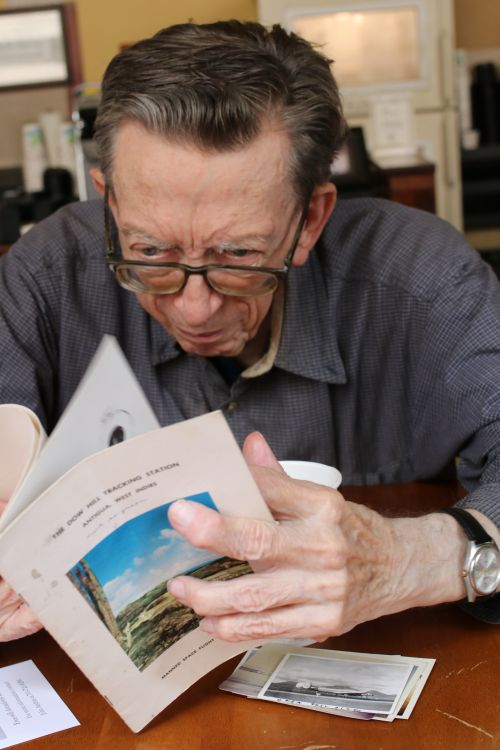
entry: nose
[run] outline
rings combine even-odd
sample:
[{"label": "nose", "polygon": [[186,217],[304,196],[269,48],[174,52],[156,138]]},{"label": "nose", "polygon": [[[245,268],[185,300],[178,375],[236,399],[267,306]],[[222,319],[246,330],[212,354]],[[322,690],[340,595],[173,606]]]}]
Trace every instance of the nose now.
[{"label": "nose", "polygon": [[208,321],[222,307],[224,300],[223,295],[211,289],[201,275],[190,275],[182,291],[175,295],[174,303],[186,323],[191,326],[201,326]]}]

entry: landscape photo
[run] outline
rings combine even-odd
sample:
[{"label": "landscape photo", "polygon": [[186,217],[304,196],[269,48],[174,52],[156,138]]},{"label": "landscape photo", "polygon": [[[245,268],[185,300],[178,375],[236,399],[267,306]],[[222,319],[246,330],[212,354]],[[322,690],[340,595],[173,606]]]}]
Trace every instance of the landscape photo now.
[{"label": "landscape photo", "polygon": [[[141,672],[182,637],[198,627],[200,619],[192,610],[178,602],[167,590],[168,579],[180,575],[189,575],[206,580],[227,580],[252,572],[247,563],[220,557],[209,551],[195,548],[181,537],[170,525],[167,514],[171,501],[126,522],[91,549],[67,573],[67,577]],[[217,510],[209,493],[201,493],[184,498]]]}]

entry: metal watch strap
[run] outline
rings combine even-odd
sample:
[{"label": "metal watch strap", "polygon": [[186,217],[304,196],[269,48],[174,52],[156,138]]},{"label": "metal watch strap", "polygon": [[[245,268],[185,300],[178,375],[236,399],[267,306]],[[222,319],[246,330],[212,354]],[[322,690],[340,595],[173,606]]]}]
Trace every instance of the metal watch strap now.
[{"label": "metal watch strap", "polygon": [[454,517],[464,530],[468,538],[478,544],[490,543],[494,541],[485,530],[475,517],[466,510],[459,508],[452,507],[442,509],[438,512],[446,513]]}]

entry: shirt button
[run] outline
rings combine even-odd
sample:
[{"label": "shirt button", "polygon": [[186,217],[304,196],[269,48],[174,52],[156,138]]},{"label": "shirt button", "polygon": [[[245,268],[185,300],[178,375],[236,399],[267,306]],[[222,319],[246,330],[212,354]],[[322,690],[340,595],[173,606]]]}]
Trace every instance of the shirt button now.
[{"label": "shirt button", "polygon": [[232,413],[236,410],[238,405],[237,402],[233,401],[232,401],[227,404],[226,410],[228,413]]}]

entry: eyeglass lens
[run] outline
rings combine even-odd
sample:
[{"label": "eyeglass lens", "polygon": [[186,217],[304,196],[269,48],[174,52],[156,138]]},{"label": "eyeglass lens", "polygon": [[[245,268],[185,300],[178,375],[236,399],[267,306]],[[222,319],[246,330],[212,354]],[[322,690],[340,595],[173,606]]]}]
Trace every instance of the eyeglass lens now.
[{"label": "eyeglass lens", "polygon": [[[181,268],[172,268],[144,266],[122,266],[118,264],[116,270],[118,281],[125,287],[133,291],[152,294],[169,294],[179,292],[186,283],[188,272]],[[278,284],[278,279],[275,275],[261,271],[246,271],[238,269],[223,268],[219,269],[208,269],[202,272],[208,283],[214,290],[224,294],[241,295],[258,295],[270,293],[275,290]]]}]

